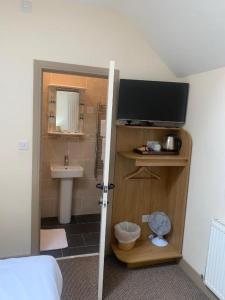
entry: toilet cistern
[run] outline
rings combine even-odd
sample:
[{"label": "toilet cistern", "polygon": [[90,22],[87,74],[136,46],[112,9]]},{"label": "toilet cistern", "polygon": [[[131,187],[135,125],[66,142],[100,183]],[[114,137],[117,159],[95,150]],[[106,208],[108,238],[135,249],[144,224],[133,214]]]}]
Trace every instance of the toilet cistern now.
[{"label": "toilet cistern", "polygon": [[59,178],[60,180],[60,186],[59,207],[59,221],[61,224],[65,224],[70,223],[71,219],[72,202],[73,180],[74,178],[83,177],[84,171],[83,167],[77,165],[75,166],[66,165],[65,164],[70,162],[69,161],[65,156],[64,164],[64,165],[51,165],[51,177],[54,178]]}]

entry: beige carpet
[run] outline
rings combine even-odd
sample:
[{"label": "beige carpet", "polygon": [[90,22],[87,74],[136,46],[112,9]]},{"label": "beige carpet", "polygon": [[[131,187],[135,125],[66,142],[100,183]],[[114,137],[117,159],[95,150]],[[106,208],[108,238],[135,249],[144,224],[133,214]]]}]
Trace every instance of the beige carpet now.
[{"label": "beige carpet", "polygon": [[[185,274],[178,265],[169,265],[131,270],[127,269],[124,265],[117,262],[114,258],[111,257],[106,259],[105,268],[104,295],[104,299],[111,300],[204,300],[208,299]],[[98,256],[94,257],[77,258],[58,261],[60,267],[64,278],[64,287],[62,300],[97,300],[97,278]]]}]

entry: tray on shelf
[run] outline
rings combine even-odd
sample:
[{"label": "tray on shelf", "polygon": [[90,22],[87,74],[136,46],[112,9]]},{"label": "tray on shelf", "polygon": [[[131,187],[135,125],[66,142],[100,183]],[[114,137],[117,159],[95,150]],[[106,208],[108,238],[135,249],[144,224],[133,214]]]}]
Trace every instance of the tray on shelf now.
[{"label": "tray on shelf", "polygon": [[134,149],[133,151],[136,153],[143,155],[177,155],[180,153],[177,151],[150,151],[145,148],[147,147],[142,146],[144,147],[139,147]]}]

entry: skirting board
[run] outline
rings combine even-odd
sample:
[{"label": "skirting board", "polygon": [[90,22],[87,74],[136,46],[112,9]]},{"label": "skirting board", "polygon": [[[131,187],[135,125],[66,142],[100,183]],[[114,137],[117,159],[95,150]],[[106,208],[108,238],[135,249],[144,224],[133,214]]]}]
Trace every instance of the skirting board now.
[{"label": "skirting board", "polygon": [[200,275],[183,259],[181,259],[179,263],[179,265],[189,278],[196,284],[199,289],[201,289],[204,294],[211,300],[219,300],[205,285]]}]

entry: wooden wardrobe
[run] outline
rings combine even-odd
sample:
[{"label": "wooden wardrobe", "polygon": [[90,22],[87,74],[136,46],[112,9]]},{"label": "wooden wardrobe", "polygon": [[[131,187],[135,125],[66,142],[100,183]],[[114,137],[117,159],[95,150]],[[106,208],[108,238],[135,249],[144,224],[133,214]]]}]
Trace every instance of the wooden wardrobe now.
[{"label": "wooden wardrobe", "polygon": [[[175,128],[151,127],[145,127],[117,125],[116,152],[115,173],[114,178],[115,188],[113,197],[112,216],[112,238],[111,243],[112,249],[117,258],[128,265],[128,267],[136,267],[171,261],[176,261],[182,257],[182,248],[186,208],[190,164],[192,143],[190,135],[183,129]],[[169,242],[168,246],[161,248],[153,245],[148,238],[151,232],[147,223],[142,223],[142,215],[148,215],[155,211],[164,211],[169,217],[172,224],[172,229],[166,238]],[[162,141],[164,136],[172,133],[178,135],[182,141],[182,145],[179,155],[141,155],[133,152],[134,148],[144,145],[149,140]],[[128,251],[120,250],[117,246],[117,242],[114,236],[114,225],[123,221],[130,221],[141,225],[141,236],[134,248]],[[149,176],[149,178],[127,179],[127,175],[136,169],[142,167],[149,167],[151,171],[158,175],[159,179]]]}]

